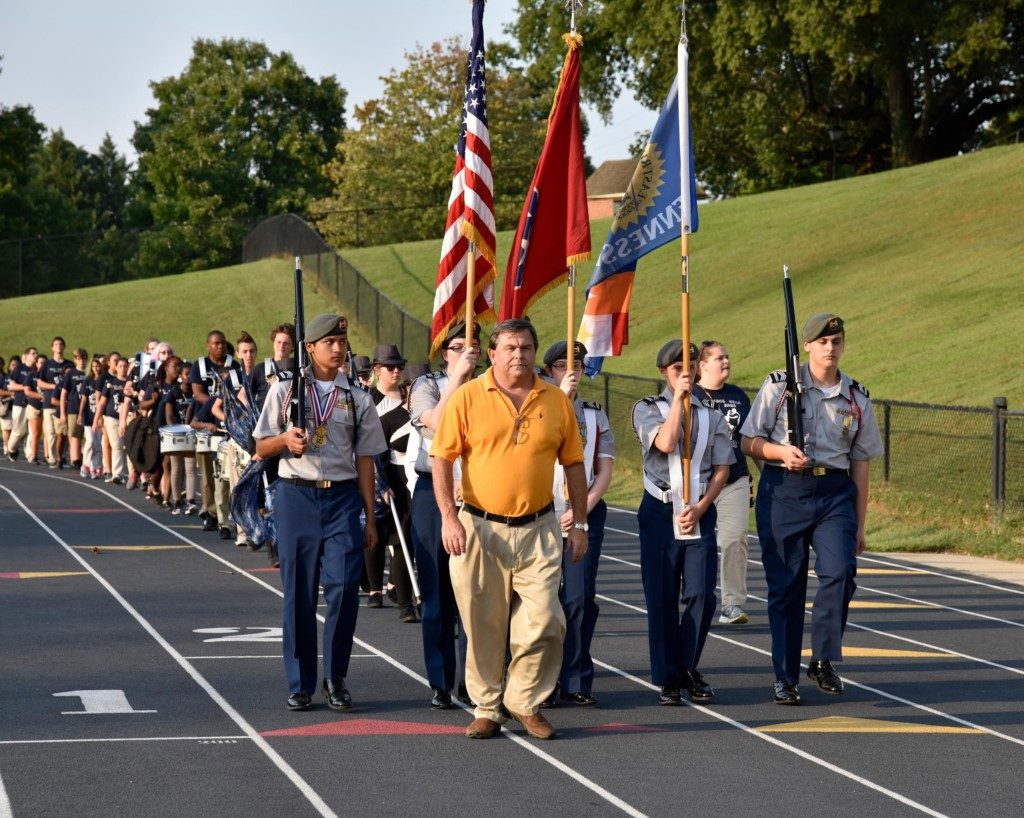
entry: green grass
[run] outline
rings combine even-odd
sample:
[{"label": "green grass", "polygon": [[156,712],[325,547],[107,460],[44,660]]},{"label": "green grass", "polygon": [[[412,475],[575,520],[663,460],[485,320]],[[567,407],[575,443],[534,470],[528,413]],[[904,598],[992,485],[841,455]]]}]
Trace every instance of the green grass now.
[{"label": "green grass", "polygon": [[[767,371],[782,365],[781,266],[790,265],[799,323],[817,311],[835,311],[847,321],[847,348],[842,367],[870,388],[873,398],[989,407],[994,396],[1007,396],[1011,410],[1024,408],[1024,361],[1018,345],[1024,314],[1024,146],[1010,146],[891,172],[702,205],[700,229],[691,239],[691,336],[721,340],[731,349],[734,383],[757,387]],[[893,466],[893,482],[884,484],[880,464],[873,467],[869,541],[875,550],[955,551],[1024,559],[1020,479],[1008,472],[1015,504],[994,524],[988,505],[991,419],[984,416],[916,413],[894,415],[894,449],[905,457]],[[629,345],[621,358],[606,360],[606,372],[657,378],[653,357],[663,341],[680,335],[678,244],[671,244],[641,260],[634,291]],[[376,285],[420,319],[429,322],[440,242],[430,241],[344,251],[344,255]],[[634,507],[641,492],[638,451],[627,420],[629,395],[615,393],[610,405],[620,454],[609,500]],[[565,332],[565,292],[546,295],[531,311],[544,348]],[[592,264],[580,266],[576,309],[578,321]],[[595,256],[606,237],[610,221],[592,223],[592,240]],[[498,255],[503,269],[513,234],[498,236]],[[603,399],[596,388],[588,397]]]},{"label": "green grass", "polygon": [[[989,406],[994,395],[1008,396],[1011,408],[1024,408],[1024,366],[1017,343],[1024,313],[1024,146],[1009,146],[891,172],[713,203],[700,207],[701,228],[691,239],[691,334],[694,339],[716,338],[730,346],[734,383],[757,386],[767,371],[782,365],[781,264],[790,266],[799,321],[821,310],[835,311],[846,320],[848,343],[843,366],[880,398]],[[621,358],[606,361],[606,371],[658,377],[652,359],[663,340],[680,335],[678,245],[673,243],[641,260],[634,291],[629,345]],[[376,285],[420,319],[429,323],[440,240],[347,250],[342,254]],[[565,332],[565,292],[546,295],[531,311],[544,347]],[[576,316],[582,315],[585,286],[593,267],[580,264]],[[607,234],[609,220],[592,223],[592,241],[595,257]],[[498,257],[503,271],[513,234],[498,235]]]},{"label": "green grass", "polygon": [[[294,319],[294,283],[292,262],[280,258],[219,269],[3,300],[0,305],[5,320],[0,323],[0,353],[6,358],[32,344],[48,355],[52,338],[59,334],[67,340],[67,357],[75,347],[84,346],[90,354],[115,350],[127,355],[139,350],[151,335],[170,342],[178,354],[193,359],[205,353],[206,333],[214,328],[222,330],[233,344],[243,329],[256,339],[259,356],[273,355],[268,333],[277,324]],[[304,308],[307,317],[340,308],[311,286],[306,286]],[[371,340],[359,327],[351,328],[353,347],[360,351],[371,349]]]}]

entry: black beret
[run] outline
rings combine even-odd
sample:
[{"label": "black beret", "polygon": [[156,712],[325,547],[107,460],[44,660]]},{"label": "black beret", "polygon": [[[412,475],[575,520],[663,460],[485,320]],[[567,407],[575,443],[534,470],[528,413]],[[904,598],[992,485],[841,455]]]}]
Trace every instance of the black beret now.
[{"label": "black beret", "polygon": [[[460,321],[452,326],[443,341],[442,348],[446,348],[455,340],[465,337],[466,331],[466,321]],[[479,340],[480,336],[480,324],[474,321],[473,335],[474,339]]]},{"label": "black beret", "polygon": [[304,343],[315,343],[326,337],[340,335],[347,340],[347,319],[334,313],[324,313],[316,316],[308,321],[305,327]]},{"label": "black beret", "polygon": [[806,344],[826,335],[834,335],[844,332],[844,322],[840,317],[832,313],[819,313],[812,316],[805,324],[802,331],[802,339]]},{"label": "black beret", "polygon": [[[563,360],[567,359],[567,342],[563,340],[552,345],[546,352],[543,358],[543,362],[546,367],[549,367],[559,360]],[[581,362],[587,354],[586,346],[577,340],[574,344],[574,359]]]},{"label": "black beret", "polygon": [[[683,347],[681,339],[673,339],[662,346],[657,355],[656,364],[658,368],[665,368],[676,362],[681,362],[683,358]],[[693,343],[689,343],[689,348],[691,365],[696,361],[699,355],[699,350]]]}]

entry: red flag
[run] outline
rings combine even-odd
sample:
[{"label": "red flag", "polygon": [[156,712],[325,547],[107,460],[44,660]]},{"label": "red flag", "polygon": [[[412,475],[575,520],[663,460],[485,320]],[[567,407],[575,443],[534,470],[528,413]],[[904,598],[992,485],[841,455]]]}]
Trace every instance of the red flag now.
[{"label": "red flag", "polygon": [[568,49],[549,118],[547,135],[521,215],[505,274],[499,319],[503,320],[523,316],[540,296],[565,281],[569,266],[589,259],[591,253],[590,230],[586,199],[584,154],[579,113],[579,47],[583,40],[578,34],[565,34]]},{"label": "red flag", "polygon": [[466,295],[466,271],[470,242],[475,242],[476,251],[474,307],[475,321],[493,319],[493,284],[496,277],[495,262],[495,228],[489,135],[486,107],[483,20],[484,0],[474,0],[472,11],[473,32],[468,56],[462,126],[456,149],[456,159],[445,231],[435,287],[435,296],[431,328],[431,356],[435,353],[452,326],[465,315]]}]

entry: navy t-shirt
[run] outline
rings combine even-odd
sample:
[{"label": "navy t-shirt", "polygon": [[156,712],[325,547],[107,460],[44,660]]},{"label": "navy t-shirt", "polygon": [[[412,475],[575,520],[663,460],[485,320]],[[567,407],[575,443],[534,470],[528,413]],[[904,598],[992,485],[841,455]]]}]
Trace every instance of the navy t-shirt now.
[{"label": "navy t-shirt", "polygon": [[66,371],[61,382],[61,390],[67,393],[66,406],[66,411],[68,415],[75,415],[79,414],[83,382],[85,381],[86,377],[85,373],[81,370],[72,367]]},{"label": "navy t-shirt", "polygon": [[118,419],[121,405],[125,399],[124,393],[125,381],[113,376],[108,376],[102,388],[102,395],[107,398],[104,410],[104,416]]},{"label": "navy t-shirt", "polygon": [[[58,387],[62,384],[65,372],[73,367],[72,362],[65,360],[59,362],[51,358],[44,363],[41,375],[41,380],[57,385]],[[45,409],[58,409],[52,403],[52,398],[56,395],[59,399],[59,389],[47,389],[42,391],[42,404]]]},{"label": "navy t-shirt", "polygon": [[[19,364],[10,376],[9,382],[24,385],[24,379],[30,369],[23,364]],[[13,399],[13,405],[22,407],[26,406],[27,401],[25,393],[21,390],[14,392]]]},{"label": "navy t-shirt", "polygon": [[[215,364],[207,357],[200,358],[191,367],[189,378],[189,383],[193,385],[203,384],[208,395],[211,399],[216,397],[222,384],[221,372],[230,369],[241,371],[240,364],[230,356],[226,356],[224,363],[220,365]],[[205,367],[206,378],[202,375]]]},{"label": "navy t-shirt", "polygon": [[98,403],[101,382],[103,378],[102,374],[99,378],[94,378],[90,376],[85,377],[81,383],[80,398],[80,412],[83,425],[91,425],[95,417],[95,413]]},{"label": "navy t-shirt", "polygon": [[[192,400],[192,396],[185,394],[180,384],[173,384],[165,398],[161,402],[160,425],[179,425],[185,423]],[[172,417],[170,423],[167,423],[166,406],[171,405]]]},{"label": "navy t-shirt", "polygon": [[[19,382],[27,388],[33,391],[38,391],[38,372],[35,367],[23,367],[23,372]],[[26,397],[26,405],[38,409],[42,409],[42,401],[38,398]]]},{"label": "navy t-shirt", "polygon": [[293,357],[279,361],[270,361],[271,378],[267,378],[267,364],[266,360],[256,365],[250,379],[250,384],[256,400],[257,405],[261,411],[271,385],[278,380],[290,379],[293,366]]},{"label": "navy t-shirt", "polygon": [[730,467],[728,480],[730,484],[743,477],[749,475],[747,460],[741,449],[739,431],[751,408],[750,400],[743,390],[731,384],[725,384],[720,390],[710,390],[700,384],[695,384],[694,392],[705,404],[721,412],[725,418],[732,438],[736,460]]}]

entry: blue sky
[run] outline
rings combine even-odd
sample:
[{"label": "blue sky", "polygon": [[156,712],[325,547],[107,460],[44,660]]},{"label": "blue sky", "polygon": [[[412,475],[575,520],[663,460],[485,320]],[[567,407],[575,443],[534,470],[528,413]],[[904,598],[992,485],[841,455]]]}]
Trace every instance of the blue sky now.
[{"label": "blue sky", "polygon": [[[193,39],[231,37],[262,40],[274,51],[289,51],[312,76],[335,75],[348,93],[349,122],[353,106],[381,94],[380,76],[403,63],[403,54],[418,43],[427,44],[453,35],[470,36],[470,4],[465,0],[393,0],[373,3],[362,0],[335,0],[331,2],[264,0],[178,0],[172,3],[98,1],[70,2],[3,0],[0,9],[0,103],[33,105],[38,119],[51,129],[62,128],[69,139],[90,151],[95,151],[108,131],[121,151],[134,159],[129,139],[153,101],[148,82],[180,73],[188,62]],[[607,159],[625,158],[636,131],[652,127],[657,113],[645,110],[625,91],[608,126],[593,111],[587,112],[591,130],[586,149],[596,165]],[[489,0],[485,17],[485,36],[498,40],[502,27],[513,19],[515,0]]]}]

